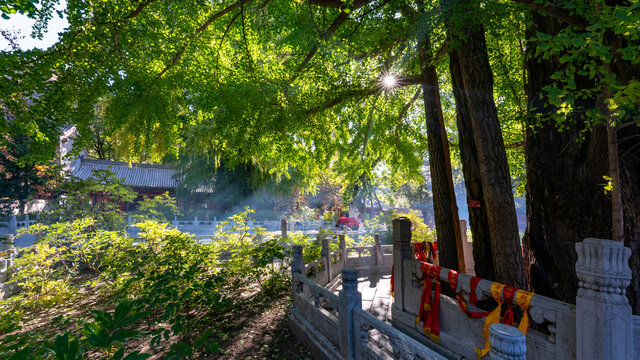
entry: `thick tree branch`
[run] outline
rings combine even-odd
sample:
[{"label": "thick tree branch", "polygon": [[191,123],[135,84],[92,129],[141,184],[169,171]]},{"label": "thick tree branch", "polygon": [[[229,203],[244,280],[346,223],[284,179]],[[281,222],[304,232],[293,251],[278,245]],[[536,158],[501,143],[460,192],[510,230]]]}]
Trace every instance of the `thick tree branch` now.
[{"label": "thick tree branch", "polygon": [[515,1],[536,9],[540,11],[548,14],[556,18],[569,24],[577,27],[581,29],[586,29],[590,25],[588,21],[584,18],[580,16],[571,14],[570,12],[555,5],[551,3],[547,5],[538,3],[534,0],[513,0]]},{"label": "thick tree branch", "polygon": [[[326,39],[333,35],[338,28],[349,18],[349,13],[341,11],[328,29],[323,33],[323,38]],[[293,82],[301,74],[303,70],[319,50],[318,45],[314,45],[300,65],[297,68],[293,77],[290,81]],[[320,6],[334,7],[340,3],[341,10],[345,6],[343,2],[332,0],[309,0],[309,4]],[[351,10],[354,10],[367,4],[372,0],[356,0]]]},{"label": "thick tree branch", "polygon": [[[346,8],[345,2],[338,0],[308,0],[309,4],[321,7],[330,7],[339,9]],[[353,4],[353,9],[360,7],[365,4],[369,3],[372,0],[355,0]]]},{"label": "thick tree branch", "polygon": [[[380,93],[382,90],[381,86],[377,81],[368,86],[360,89],[346,91],[342,93],[325,103],[307,110],[306,114],[309,115],[315,114],[321,111],[329,109],[346,101],[354,99],[360,99],[375,94]],[[408,75],[397,79],[397,87],[401,87],[421,84],[423,80],[421,75]]]},{"label": "thick tree branch", "polygon": [[97,23],[100,25],[108,25],[121,24],[119,23],[125,24],[129,22],[131,20],[136,17],[148,6],[156,0],[148,0],[140,3],[137,8],[124,18],[120,20],[103,22]]},{"label": "thick tree branch", "polygon": [[[326,31],[323,36],[325,39],[329,37],[348,19],[349,16],[350,15],[344,12],[340,12],[340,13],[329,28]],[[311,60],[315,55],[319,49],[318,45],[314,45],[305,58],[297,68],[293,77],[290,82],[292,82],[299,76],[304,68]]]},{"label": "thick tree branch", "polygon": [[411,108],[413,104],[420,96],[422,91],[422,87],[419,87],[416,91],[412,99],[407,103],[403,106],[403,108],[398,117],[398,123],[403,123],[403,119],[407,113],[410,108]]}]

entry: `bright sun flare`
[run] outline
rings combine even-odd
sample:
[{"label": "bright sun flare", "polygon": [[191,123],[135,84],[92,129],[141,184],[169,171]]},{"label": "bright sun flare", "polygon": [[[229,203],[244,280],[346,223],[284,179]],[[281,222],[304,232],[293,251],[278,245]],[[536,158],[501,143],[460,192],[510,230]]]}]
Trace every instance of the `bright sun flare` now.
[{"label": "bright sun flare", "polygon": [[396,85],[397,81],[395,76],[390,74],[383,77],[383,84],[385,88],[390,89],[394,88]]}]

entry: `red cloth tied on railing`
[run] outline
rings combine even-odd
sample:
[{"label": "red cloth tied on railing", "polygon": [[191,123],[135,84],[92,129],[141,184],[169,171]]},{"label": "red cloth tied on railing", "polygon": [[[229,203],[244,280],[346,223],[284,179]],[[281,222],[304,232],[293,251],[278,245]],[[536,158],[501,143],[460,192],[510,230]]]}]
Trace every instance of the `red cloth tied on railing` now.
[{"label": "red cloth tied on railing", "polygon": [[[431,340],[438,343],[440,342],[439,331],[439,298],[441,290],[441,285],[439,275],[442,268],[438,266],[425,262],[422,262],[420,267],[424,284],[418,317],[415,319],[417,323],[423,322],[423,329],[425,334],[429,334]],[[432,298],[431,290],[432,292],[433,282],[435,282],[435,291]]]},{"label": "red cloth tied on railing", "polygon": [[[489,327],[493,324],[500,322],[513,326],[513,305],[514,297],[518,306],[522,308],[524,313],[518,328],[522,333],[526,335],[529,324],[528,312],[530,301],[535,294],[494,282],[491,286],[491,293],[493,298],[498,302],[498,306],[488,315],[483,327],[483,337],[485,340],[485,345],[484,349],[475,348],[479,360],[490,351],[489,337]],[[501,322],[500,316],[502,305],[505,301],[509,305],[505,313]]]},{"label": "red cloth tied on railing", "polygon": [[392,269],[390,283],[390,288],[391,296],[395,296],[394,285],[394,267],[392,263]]},{"label": "red cloth tied on railing", "polygon": [[[450,270],[448,274],[448,278],[451,288],[456,295],[460,309],[470,318],[479,318],[487,316],[490,312],[477,312],[469,310],[468,306],[463,297],[464,291],[458,292],[457,293],[458,273],[454,270]],[[469,303],[475,307],[477,300],[476,289],[477,285],[481,278],[477,277],[473,277],[470,282]]]},{"label": "red cloth tied on railing", "polygon": [[513,302],[516,293],[518,289],[510,286],[505,286],[502,292],[502,295],[504,299],[504,303],[508,305],[507,309],[504,314],[503,318],[502,323],[508,325],[513,326],[514,315],[513,308]]},{"label": "red cloth tied on railing", "polygon": [[427,258],[425,254],[424,243],[420,242],[415,242],[414,244],[415,254],[415,258],[420,261],[425,262],[427,261]]},{"label": "red cloth tied on railing", "polygon": [[429,251],[432,257],[434,262],[438,262],[438,243],[434,241],[432,242],[428,242]]}]

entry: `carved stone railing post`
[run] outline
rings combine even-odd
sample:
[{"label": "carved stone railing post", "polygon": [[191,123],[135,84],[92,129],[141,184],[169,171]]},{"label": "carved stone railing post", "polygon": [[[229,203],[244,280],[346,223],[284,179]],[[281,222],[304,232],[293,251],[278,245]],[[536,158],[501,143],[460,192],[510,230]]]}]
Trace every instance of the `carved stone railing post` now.
[{"label": "carved stone railing post", "polygon": [[489,359],[494,360],[526,360],[526,337],[520,330],[512,326],[501,324],[494,324],[489,327],[489,342],[491,347],[489,353]]},{"label": "carved stone railing post", "polygon": [[284,218],[282,218],[281,221],[281,234],[282,238],[286,238],[288,237],[287,230],[287,220]]},{"label": "carved stone railing post", "polygon": [[394,244],[393,251],[393,257],[394,289],[395,293],[394,298],[394,307],[401,311],[404,311],[403,285],[405,280],[403,274],[403,263],[405,259],[411,259],[411,221],[405,217],[401,217],[393,220],[393,240]]},{"label": "carved stone railing post", "polygon": [[14,235],[17,234],[17,221],[16,216],[12,216],[9,222],[9,226],[8,229],[9,233],[14,234]]},{"label": "carved stone railing post", "polygon": [[322,249],[321,250],[321,257],[324,258],[326,269],[325,267],[325,271],[327,276],[327,284],[331,282],[332,278],[331,269],[331,259],[330,252],[331,254],[329,243],[330,238],[326,236],[322,235],[321,238]]},{"label": "carved stone railing post", "polygon": [[340,348],[344,359],[354,359],[354,351],[355,343],[359,338],[359,333],[358,329],[354,329],[353,322],[353,309],[361,309],[362,304],[361,295],[357,289],[358,281],[357,270],[353,269],[342,269],[342,289],[339,293],[339,321],[341,336],[341,341]]},{"label": "carved stone railing post", "polygon": [[303,256],[303,245],[292,245],[292,256],[291,269],[292,275],[297,272],[302,274],[306,276],[304,273],[304,268],[305,266]]},{"label": "carved stone railing post", "polygon": [[373,237],[374,237],[374,243],[373,252],[372,256],[374,257],[375,264],[380,267],[383,263],[383,253],[380,241],[380,236],[377,232]]},{"label": "carved stone railing post", "polygon": [[346,246],[345,235],[343,234],[339,234],[339,248],[341,255],[343,261],[345,261],[345,267],[346,265],[347,254],[346,251]]},{"label": "carved stone railing post", "polygon": [[626,289],[631,279],[631,271],[628,264],[631,251],[620,242],[593,238],[588,238],[581,242],[575,244],[578,257],[575,267],[577,275],[580,281],[576,301],[576,358],[584,360],[594,359],[629,359],[633,357],[633,323],[632,310],[626,297]]}]

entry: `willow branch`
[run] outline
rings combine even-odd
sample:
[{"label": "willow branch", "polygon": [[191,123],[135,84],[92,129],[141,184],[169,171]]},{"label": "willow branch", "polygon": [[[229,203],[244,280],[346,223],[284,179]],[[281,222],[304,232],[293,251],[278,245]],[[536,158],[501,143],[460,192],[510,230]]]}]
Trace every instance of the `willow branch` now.
[{"label": "willow branch", "polygon": [[195,30],[190,38],[175,54],[172,59],[170,63],[166,65],[164,69],[156,76],[156,81],[160,78],[169,70],[176,65],[183,55],[187,48],[195,38],[209,27],[213,22],[244,4],[254,0],[240,0],[239,2],[235,3],[220,11],[212,15],[208,20]]}]

